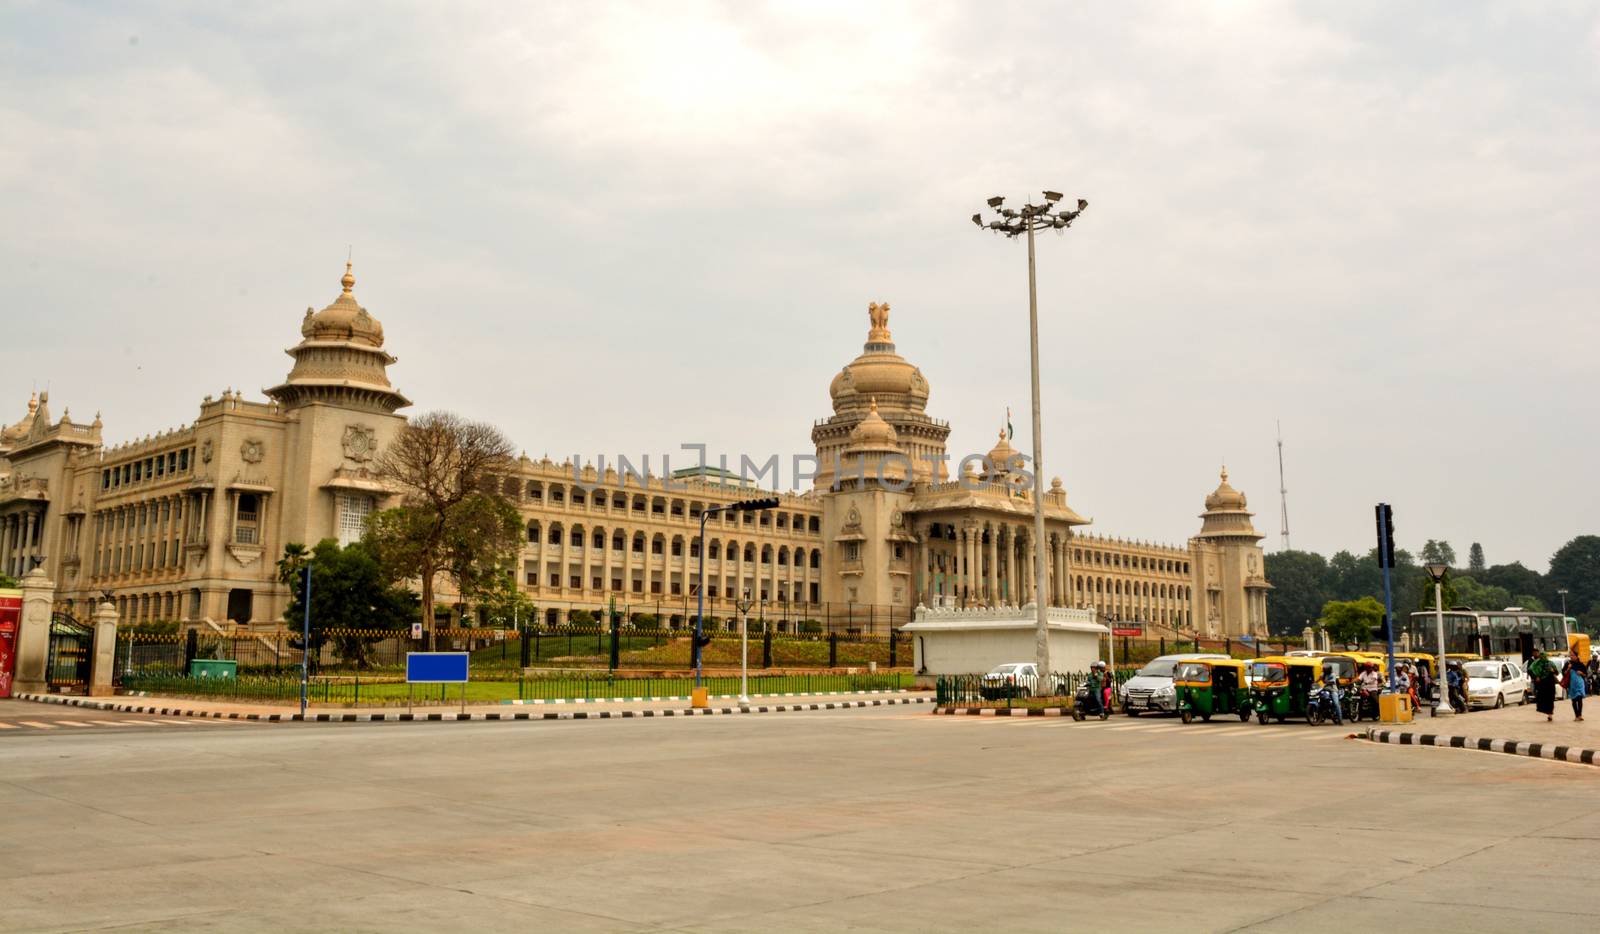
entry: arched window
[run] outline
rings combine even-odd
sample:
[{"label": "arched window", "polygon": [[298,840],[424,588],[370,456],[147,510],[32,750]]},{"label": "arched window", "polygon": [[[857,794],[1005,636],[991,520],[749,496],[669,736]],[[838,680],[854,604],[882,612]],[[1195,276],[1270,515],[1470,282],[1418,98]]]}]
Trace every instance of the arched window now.
[{"label": "arched window", "polygon": [[543,498],[543,485],[538,481],[531,480],[527,482],[526,493],[528,498],[536,502],[542,502]]},{"label": "arched window", "polygon": [[592,535],[592,547],[596,549],[604,549],[605,545],[605,532],[601,529],[595,529]]},{"label": "arched window", "polygon": [[754,563],[756,559],[756,552],[754,544],[747,544],[744,548],[743,560],[748,563]]},{"label": "arched window", "polygon": [[665,540],[664,535],[657,534],[651,539],[651,553],[657,555],[664,554]]},{"label": "arched window", "polygon": [[583,548],[585,538],[583,530],[581,526],[575,526],[571,531],[569,538],[572,547]]},{"label": "arched window", "polygon": [[558,523],[553,523],[549,530],[548,543],[554,545],[560,545],[562,540],[562,526]]},{"label": "arched window", "polygon": [[626,547],[626,538],[623,532],[619,530],[613,533],[612,540],[612,550],[617,551],[623,551]]},{"label": "arched window", "polygon": [[536,544],[540,541],[540,524],[536,521],[530,521],[527,526],[527,541]]},{"label": "arched window", "polygon": [[676,536],[672,539],[670,553],[673,556],[682,556],[684,540],[681,536]]},{"label": "arched window", "polygon": [[716,540],[712,540],[708,545],[709,557],[713,559],[720,559],[720,543]]},{"label": "arched window", "polygon": [[632,545],[632,552],[642,554],[645,550],[645,537],[643,532],[636,532],[633,538]]},{"label": "arched window", "polygon": [[816,549],[812,549],[810,553],[809,562],[809,567],[815,569],[820,567],[820,550]]},{"label": "arched window", "polygon": [[[778,566],[789,566],[789,550],[786,546],[778,548],[777,559]],[[781,519],[782,514],[779,515]]]},{"label": "arched window", "polygon": [[764,545],[761,550],[761,555],[760,560],[762,564],[771,564],[773,556],[772,553],[772,547],[769,545]]}]

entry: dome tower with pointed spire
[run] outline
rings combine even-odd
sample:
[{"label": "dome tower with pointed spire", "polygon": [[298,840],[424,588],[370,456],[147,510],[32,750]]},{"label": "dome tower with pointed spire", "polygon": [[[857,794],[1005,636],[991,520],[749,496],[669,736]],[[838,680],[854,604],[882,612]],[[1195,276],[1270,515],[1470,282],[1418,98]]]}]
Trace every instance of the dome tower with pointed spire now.
[{"label": "dome tower with pointed spire", "polygon": [[391,386],[386,368],[397,360],[383,350],[384,334],[381,323],[358,303],[352,291],[355,283],[351,263],[347,262],[340,295],[318,313],[307,307],[301,329],[302,341],[286,352],[296,361],[285,382],[264,392],[287,408],[320,402],[392,413],[411,403]]}]

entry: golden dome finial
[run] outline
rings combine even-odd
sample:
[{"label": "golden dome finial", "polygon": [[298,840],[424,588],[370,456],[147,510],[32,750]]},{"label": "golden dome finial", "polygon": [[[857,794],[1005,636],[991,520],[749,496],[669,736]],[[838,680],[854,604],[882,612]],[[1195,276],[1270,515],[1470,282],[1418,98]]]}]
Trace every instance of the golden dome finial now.
[{"label": "golden dome finial", "polygon": [[1221,481],[1225,484],[1228,480],[1229,474],[1224,462],[1221,468],[1220,475]]},{"label": "golden dome finial", "polygon": [[341,279],[344,294],[351,294],[355,281],[352,271],[353,262],[347,261],[345,273]]},{"label": "golden dome finial", "polygon": [[874,415],[878,415],[878,408],[875,395],[870,397],[870,414]]}]

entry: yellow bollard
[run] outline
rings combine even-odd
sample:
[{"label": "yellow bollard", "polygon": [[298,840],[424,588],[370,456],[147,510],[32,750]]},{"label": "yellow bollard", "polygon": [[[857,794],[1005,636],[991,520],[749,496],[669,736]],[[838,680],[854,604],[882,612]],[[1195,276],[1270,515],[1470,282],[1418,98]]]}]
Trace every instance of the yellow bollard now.
[{"label": "yellow bollard", "polygon": [[695,709],[704,709],[709,707],[709,698],[708,689],[704,687],[697,687],[692,689],[692,707]]},{"label": "yellow bollard", "polygon": [[1413,721],[1413,713],[1410,703],[1410,695],[1402,693],[1387,694],[1379,694],[1379,721],[1387,723],[1409,723]]}]

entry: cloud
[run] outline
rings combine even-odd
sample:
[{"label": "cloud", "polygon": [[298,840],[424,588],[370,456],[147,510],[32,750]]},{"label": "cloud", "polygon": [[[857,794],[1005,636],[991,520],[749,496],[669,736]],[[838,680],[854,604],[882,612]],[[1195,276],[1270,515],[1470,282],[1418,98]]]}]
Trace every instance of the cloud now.
[{"label": "cloud", "polygon": [[1273,421],[1284,420],[1297,545],[1364,548],[1373,501],[1395,502],[1403,537],[1473,540],[1533,564],[1600,519],[1600,504],[1581,464],[1596,457],[1587,353],[1600,337],[1592,307],[1592,206],[1600,197],[1600,120],[1593,109],[1600,31],[1593,8],[1219,2],[1187,4],[605,4],[87,8],[22,5],[0,15],[0,189],[11,223],[0,236],[0,292],[29,351],[9,358],[0,406],[45,378],[81,412],[104,406],[109,435],[124,438],[189,418],[203,392],[276,383],[303,307],[331,300],[347,246],[354,243],[361,300],[386,323],[398,383],[425,408],[453,408],[498,422],[529,451],[662,452],[694,439],[736,452],[805,452],[811,419],[827,414],[826,382],[860,347],[867,301],[892,300],[896,341],[932,381],[931,413],[952,421],[954,450],[987,451],[1003,408],[1028,409],[1022,246],[978,235],[964,219],[988,196],[1055,187],[1092,203],[1074,231],[1039,242],[1047,464],[1105,531],[1173,541],[1187,536],[1221,459],[1268,514],[1276,470]]}]

